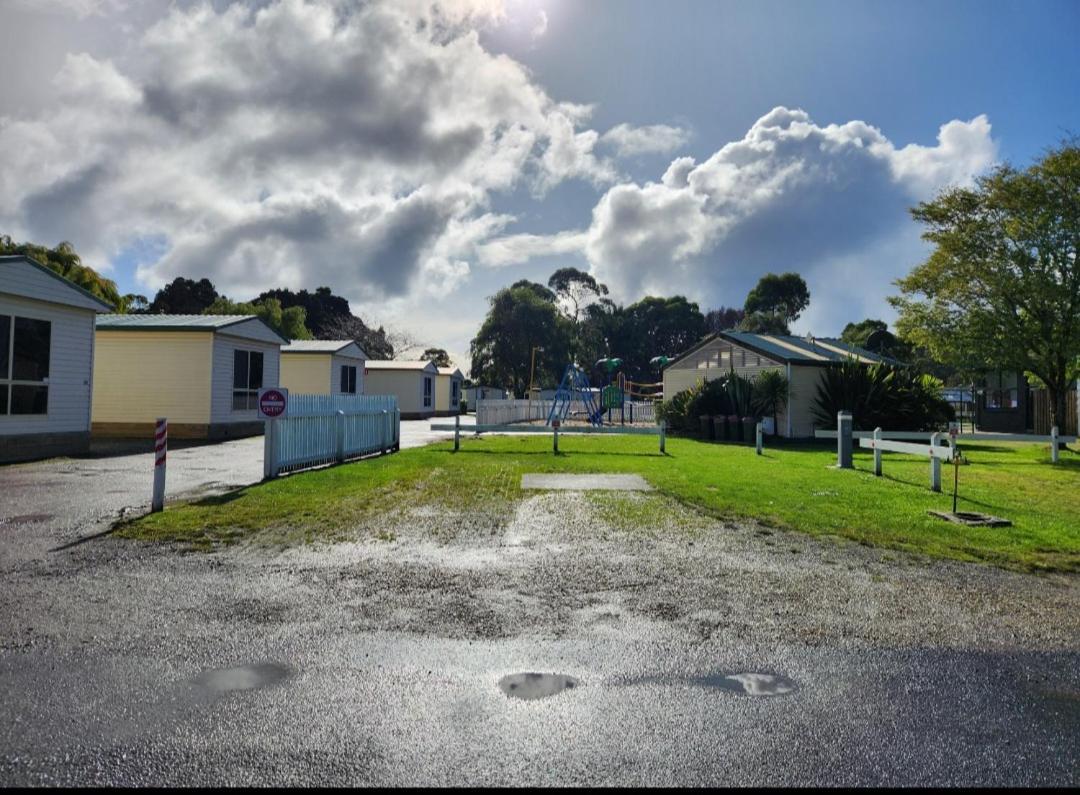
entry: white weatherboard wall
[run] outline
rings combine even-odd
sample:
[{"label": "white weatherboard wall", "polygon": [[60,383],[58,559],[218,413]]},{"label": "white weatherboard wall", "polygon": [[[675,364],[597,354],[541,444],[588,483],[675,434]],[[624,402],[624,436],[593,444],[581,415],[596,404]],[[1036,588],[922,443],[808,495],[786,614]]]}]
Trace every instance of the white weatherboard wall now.
[{"label": "white weatherboard wall", "polygon": [[[0,435],[8,436],[24,434],[90,432],[95,311],[52,303],[9,294],[6,290],[23,288],[9,281],[5,270],[5,281],[0,286],[0,314],[43,320],[51,322],[51,334],[47,415],[31,415],[0,416]],[[61,299],[69,301],[71,290],[45,274],[39,274],[44,282],[55,283]],[[36,293],[55,298],[53,283]]]},{"label": "white weatherboard wall", "polygon": [[[263,388],[280,386],[280,341],[273,332],[259,321],[250,321],[218,332],[215,336],[213,346],[213,362],[211,388],[211,424],[259,421],[257,410],[234,411],[232,407],[234,350],[258,351],[264,353],[263,368]],[[251,335],[251,337],[240,337],[228,332],[237,332]]]}]

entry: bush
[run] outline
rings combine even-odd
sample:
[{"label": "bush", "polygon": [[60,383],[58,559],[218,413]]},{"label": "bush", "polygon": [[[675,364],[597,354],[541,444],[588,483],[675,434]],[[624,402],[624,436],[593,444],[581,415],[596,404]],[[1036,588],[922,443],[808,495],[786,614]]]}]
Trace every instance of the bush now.
[{"label": "bush", "polygon": [[819,428],[835,428],[837,413],[842,410],[851,411],[855,430],[872,430],[877,427],[895,431],[901,430],[926,431],[943,429],[955,416],[952,406],[941,397],[942,382],[931,376],[919,373],[912,369],[880,363],[867,366],[851,357],[838,365],[827,369],[818,387],[812,409],[814,418]]},{"label": "bush", "polygon": [[698,427],[698,418],[705,415],[751,417],[758,420],[762,414],[755,408],[754,383],[734,372],[726,377],[700,384],[678,393],[670,399],[661,403],[658,409],[658,418],[665,421],[671,430],[696,431]]}]

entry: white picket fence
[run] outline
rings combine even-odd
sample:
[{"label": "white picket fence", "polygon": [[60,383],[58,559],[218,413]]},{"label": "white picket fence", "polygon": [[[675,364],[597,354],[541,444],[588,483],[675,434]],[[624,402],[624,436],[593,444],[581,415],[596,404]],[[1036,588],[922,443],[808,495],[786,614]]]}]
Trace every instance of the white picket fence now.
[{"label": "white picket fence", "polygon": [[[546,421],[554,401],[548,400],[506,399],[502,400],[482,400],[476,403],[476,425],[500,425],[532,421]],[[625,405],[625,420],[637,424],[656,424],[655,404],[649,401],[633,402],[627,401]],[[583,401],[573,401],[570,407],[569,416],[584,417],[587,411]],[[622,414],[616,409],[611,409],[611,418],[614,423],[622,420]]]},{"label": "white picket fence", "polygon": [[265,442],[264,474],[269,478],[284,472],[341,461],[369,454],[397,449],[400,441],[400,416],[396,396],[310,395],[289,394],[286,416],[269,422]]}]

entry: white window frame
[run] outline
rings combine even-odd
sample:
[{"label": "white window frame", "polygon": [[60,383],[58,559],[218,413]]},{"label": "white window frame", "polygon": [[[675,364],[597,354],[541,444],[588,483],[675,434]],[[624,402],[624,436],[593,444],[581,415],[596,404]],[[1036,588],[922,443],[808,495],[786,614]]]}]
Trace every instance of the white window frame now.
[{"label": "white window frame", "polygon": [[[15,359],[14,355],[15,345],[15,324],[17,319],[45,323],[49,328],[49,361],[48,372],[51,373],[53,361],[52,346],[52,320],[4,312],[0,312],[0,316],[8,317],[8,349],[7,354],[8,362],[7,371],[0,374],[0,388],[5,389],[7,393],[5,411],[0,413],[0,417],[29,417],[48,418],[49,411],[51,388],[50,375],[46,375],[42,381],[33,381],[14,378]],[[19,385],[46,389],[45,411],[38,413],[21,413],[17,414],[12,412],[14,388]]]}]

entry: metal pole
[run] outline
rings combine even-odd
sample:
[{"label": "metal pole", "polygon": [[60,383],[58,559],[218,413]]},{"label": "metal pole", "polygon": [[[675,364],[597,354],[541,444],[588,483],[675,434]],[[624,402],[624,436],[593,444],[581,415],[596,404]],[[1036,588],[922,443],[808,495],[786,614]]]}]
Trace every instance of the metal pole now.
[{"label": "metal pole", "polygon": [[850,412],[840,411],[838,415],[837,454],[837,468],[853,468],[852,445],[852,433],[853,419]]},{"label": "metal pole", "polygon": [[152,499],[152,512],[159,512],[163,511],[166,474],[167,442],[167,418],[157,418],[155,429],[155,462]]},{"label": "metal pole", "polygon": [[959,454],[954,444],[953,446],[954,479],[953,503],[953,507],[952,511],[955,516],[957,509],[958,474],[959,470]]},{"label": "metal pole", "polygon": [[343,462],[345,458],[346,423],[345,418],[345,414],[343,410],[337,410],[336,415],[336,461]]},{"label": "metal pole", "polygon": [[[940,459],[931,454],[930,461],[930,479],[931,489],[936,492],[941,492],[941,463]],[[932,451],[938,447],[939,439],[941,435],[938,431],[930,436],[930,443]]]},{"label": "metal pole", "polygon": [[882,429],[878,426],[874,432],[874,439],[875,443],[874,452],[874,472],[875,476],[880,477],[882,476],[882,452],[879,446],[882,434]]},{"label": "metal pole", "polygon": [[381,453],[386,453],[388,445],[388,440],[390,428],[389,419],[389,414],[387,410],[383,410],[382,413],[383,421],[380,430],[380,439]]},{"label": "metal pole", "polygon": [[660,447],[660,451],[663,455],[666,451],[666,420],[660,420],[660,439],[659,443]]},{"label": "metal pole", "polygon": [[455,416],[454,446],[454,450],[456,453],[459,449],[460,441],[460,416]]},{"label": "metal pole", "polygon": [[763,455],[763,431],[762,422],[759,421],[756,426],[756,451],[757,455]]},{"label": "metal pole", "polygon": [[1059,445],[1058,440],[1059,434],[1059,430],[1057,426],[1053,426],[1050,433],[1051,439],[1050,443],[1051,449],[1051,457],[1052,463],[1059,463]]},{"label": "metal pole", "polygon": [[553,429],[553,453],[558,455],[558,448],[559,426],[554,424]]}]

